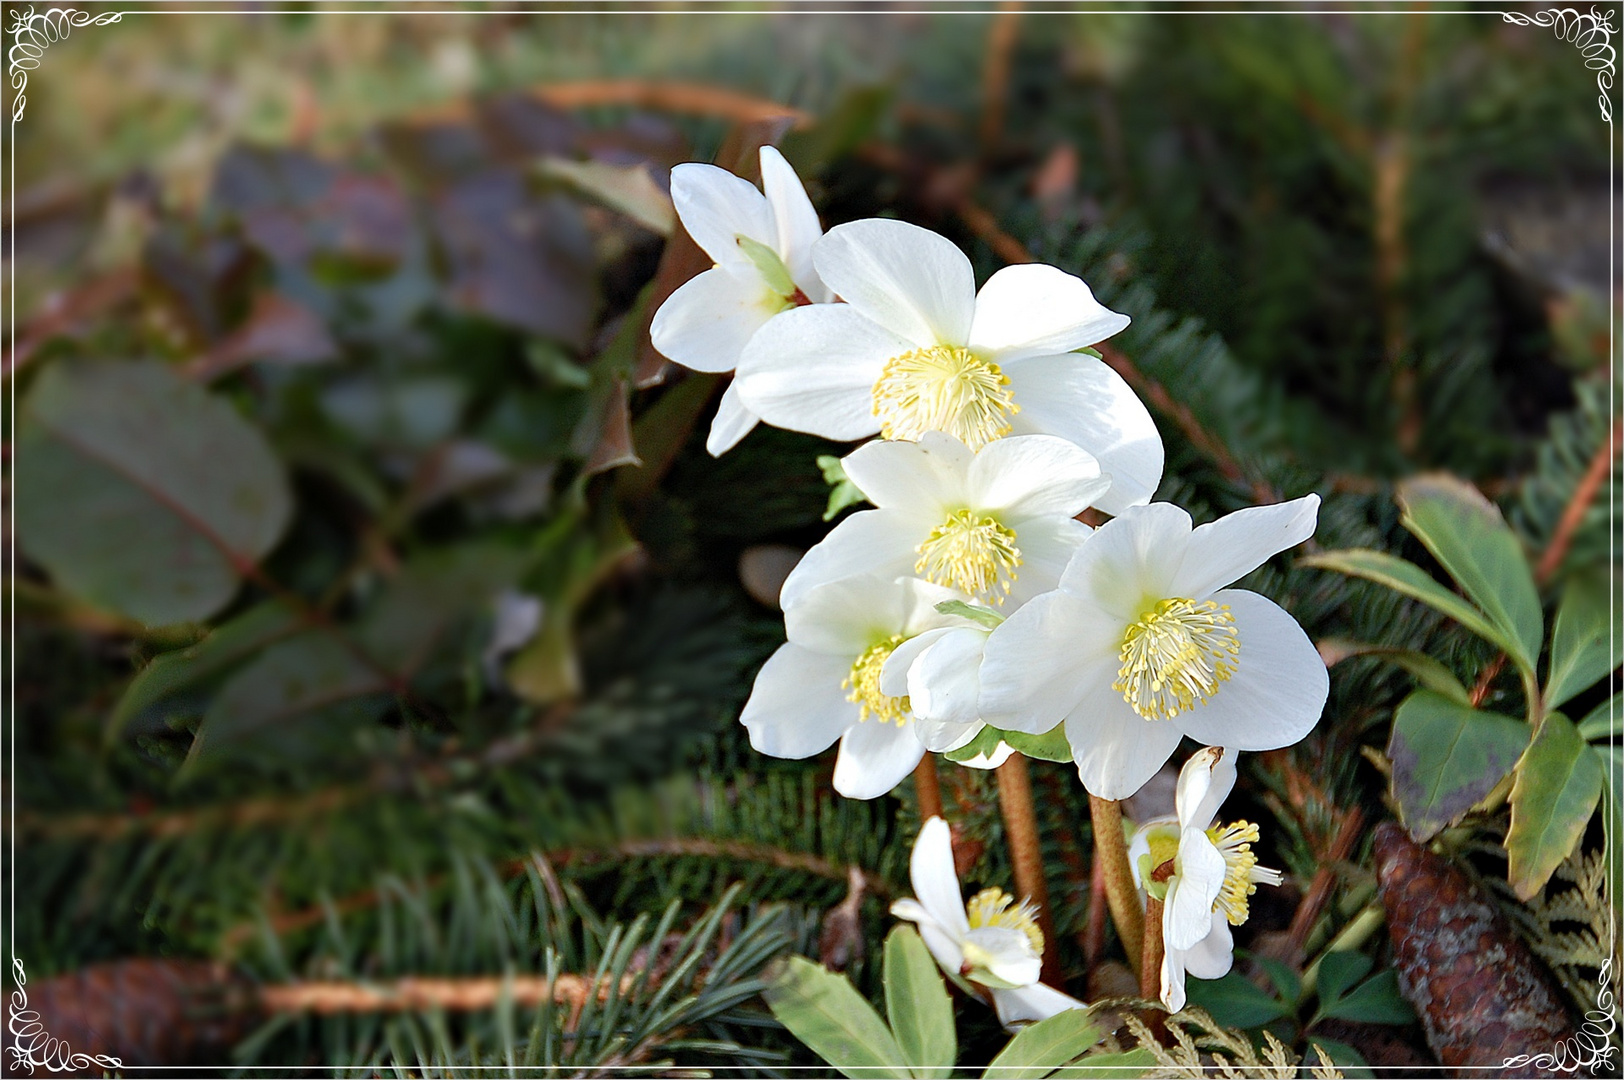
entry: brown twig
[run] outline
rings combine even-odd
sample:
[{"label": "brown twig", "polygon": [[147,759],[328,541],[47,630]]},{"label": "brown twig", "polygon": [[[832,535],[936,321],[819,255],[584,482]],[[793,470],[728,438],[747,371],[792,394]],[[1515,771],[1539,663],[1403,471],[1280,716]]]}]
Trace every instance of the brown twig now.
[{"label": "brown twig", "polygon": [[[595,980],[575,974],[560,974],[553,979],[533,976],[439,978],[406,977],[379,983],[363,983],[334,980],[311,981],[260,986],[256,1000],[267,1012],[309,1012],[323,1014],[375,1012],[415,1012],[428,1010],[473,1011],[493,1008],[505,998],[522,1007],[536,1007],[550,1002],[571,1007],[572,1024],[594,992],[600,1002],[608,998],[612,983],[606,976]],[[620,993],[629,992],[635,977],[626,974],[620,981]]]},{"label": "brown twig", "polygon": [[1044,981],[1053,987],[1063,985],[1063,975],[1059,966],[1053,916],[1050,907],[1039,832],[1033,803],[1028,764],[1023,754],[1013,753],[996,771],[1001,808],[1018,897],[1028,900],[1037,907],[1039,927],[1044,939],[1042,974]]},{"label": "brown twig", "polygon": [[1614,422],[1603,444],[1594,454],[1585,473],[1575,488],[1535,569],[1536,580],[1541,584],[1547,583],[1560,566],[1570,547],[1574,536],[1584,517],[1610,473],[1624,438],[1624,418]]},{"label": "brown twig", "polygon": [[1359,836],[1365,817],[1363,809],[1356,804],[1340,814],[1338,827],[1322,857],[1319,866],[1287,932],[1286,940],[1295,956],[1300,954],[1312,928],[1330,897],[1337,875],[1336,865],[1347,858]]},{"label": "brown twig", "polygon": [[[529,96],[553,108],[568,109],[602,106],[628,106],[658,111],[718,117],[743,124],[787,116],[798,129],[809,126],[814,120],[810,113],[784,104],[704,84],[644,79],[613,79],[548,83],[529,88]],[[472,115],[476,106],[466,99],[410,112],[402,122],[409,124],[441,124],[462,121]]]},{"label": "brown twig", "polygon": [[1021,5],[1017,0],[1003,0],[989,30],[982,86],[982,107],[978,136],[982,157],[986,158],[992,153],[1002,134],[1012,56],[1018,35]]},{"label": "brown twig", "polygon": [[1164,953],[1163,928],[1163,901],[1153,896],[1147,896],[1144,924],[1143,950],[1139,958],[1141,996],[1151,1001],[1159,1000],[1161,995],[1161,970]]},{"label": "brown twig", "polygon": [[943,806],[939,779],[935,760],[932,754],[926,753],[914,771],[915,792],[919,816],[922,822],[934,817],[943,817]]}]

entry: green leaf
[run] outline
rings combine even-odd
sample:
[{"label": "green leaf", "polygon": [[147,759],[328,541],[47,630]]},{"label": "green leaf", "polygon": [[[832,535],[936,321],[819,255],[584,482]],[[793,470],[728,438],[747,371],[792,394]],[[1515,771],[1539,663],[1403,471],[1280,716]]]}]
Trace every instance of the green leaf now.
[{"label": "green leaf", "polygon": [[830,455],[819,455],[816,460],[825,481],[831,486],[826,509],[823,515],[824,522],[831,520],[847,507],[867,500],[864,494],[846,475],[840,458]]},{"label": "green leaf", "polygon": [[845,1076],[858,1080],[876,1077],[910,1078],[911,1074],[900,1046],[875,1011],[844,976],[836,975],[800,956],[792,956],[763,995],[775,1018],[798,1039]]},{"label": "green leaf", "polygon": [[1335,571],[1377,582],[1428,605],[1516,658],[1521,655],[1521,647],[1516,638],[1500,630],[1478,609],[1437,583],[1423,569],[1408,561],[1382,552],[1365,549],[1348,549],[1307,556],[1298,560],[1299,565]]},{"label": "green leaf", "polygon": [[20,544],[64,588],[90,602],[155,626],[204,619],[223,608],[237,591],[242,573],[273,549],[292,515],[292,500],[283,469],[262,436],[229,402],[181,379],[162,364],[147,362],[54,362],[39,375],[23,407],[14,465],[17,533]]},{"label": "green leaf", "polygon": [[[1070,1009],[1021,1029],[989,1065],[983,1075],[989,1080],[1040,1080],[1073,1061],[1101,1040],[1104,1034],[1088,1010]],[[1091,1072],[1087,1075],[1106,1075],[1099,1072]]]},{"label": "green leaf", "polygon": [[1582,736],[1588,740],[1611,738],[1620,734],[1624,719],[1620,712],[1624,710],[1624,694],[1616,694],[1597,706],[1579,723],[1578,728]]},{"label": "green leaf", "polygon": [[1187,976],[1185,987],[1189,1003],[1203,1008],[1225,1027],[1248,1028],[1260,1026],[1290,1013],[1289,1006],[1269,995],[1235,971],[1215,980],[1204,980]]},{"label": "green leaf", "polygon": [[1536,585],[1521,546],[1496,507],[1476,489],[1454,477],[1438,474],[1409,479],[1398,484],[1397,499],[1403,510],[1402,524],[1420,539],[1466,593],[1515,647],[1506,650],[1525,670],[1531,667],[1541,650],[1544,625]]},{"label": "green leaf", "polygon": [[1020,732],[1008,731],[1002,732],[1002,739],[1013,748],[1029,757],[1048,761],[1070,763],[1074,760],[1073,752],[1066,737],[1063,724],[1059,724],[1048,732],[1036,735]]},{"label": "green leaf", "polygon": [[990,757],[997,749],[999,743],[1006,733],[987,724],[978,731],[975,737],[968,743],[955,749],[944,752],[942,756],[951,761],[962,762],[984,755]]},{"label": "green leaf", "polygon": [[1397,665],[1415,677],[1422,686],[1464,705],[1470,705],[1470,692],[1451,671],[1435,658],[1417,651],[1333,638],[1319,640],[1317,646],[1329,667],[1349,658],[1366,655],[1379,657]]},{"label": "green leaf", "polygon": [[755,266],[770,290],[779,297],[789,298],[795,294],[798,288],[778,253],[765,245],[742,234],[737,234],[735,239],[739,247]]},{"label": "green leaf", "polygon": [[1303,991],[1301,976],[1289,966],[1276,959],[1254,953],[1248,953],[1251,959],[1262,967],[1282,1000],[1289,1004],[1295,1004],[1301,999]]},{"label": "green leaf", "polygon": [[1328,1007],[1339,999],[1372,969],[1373,962],[1368,956],[1354,949],[1346,949],[1327,953],[1320,959],[1317,985],[1319,998],[1321,1002],[1320,1015],[1325,1015]]},{"label": "green leaf", "polygon": [[1613,622],[1619,610],[1610,603],[1612,595],[1606,582],[1574,579],[1567,586],[1555,616],[1548,678],[1544,694],[1546,709],[1554,709],[1597,682],[1618,666],[1618,657],[1612,652],[1613,642],[1619,641],[1619,629]]},{"label": "green leaf", "polygon": [[1339,999],[1322,1005],[1320,1012],[1324,1016],[1356,1022],[1386,1024],[1407,1024],[1415,1021],[1416,1014],[1400,992],[1396,971],[1386,970],[1367,980]]},{"label": "green leaf", "polygon": [[934,608],[941,614],[958,616],[974,622],[988,629],[996,629],[1004,620],[1004,616],[990,608],[957,600],[950,600],[937,603]]},{"label": "green leaf", "polygon": [[1486,797],[1513,767],[1529,743],[1528,724],[1501,714],[1474,709],[1429,690],[1416,690],[1397,709],[1387,751],[1392,763],[1392,788],[1407,830],[1421,842],[1462,818],[1474,806]]},{"label": "green leaf", "polygon": [[1518,765],[1510,798],[1511,824],[1505,843],[1509,856],[1508,878],[1517,896],[1526,902],[1539,892],[1556,868],[1580,840],[1601,796],[1604,780],[1602,760],[1567,717],[1555,712],[1547,714]]},{"label": "green leaf", "polygon": [[1618,856],[1618,846],[1624,838],[1624,812],[1616,779],[1624,774],[1624,748],[1616,745],[1603,745],[1595,748],[1605,764],[1604,773],[1614,780],[1603,785],[1604,810],[1603,818],[1605,845],[1604,851],[1608,877],[1608,892],[1615,914],[1615,920],[1624,919],[1624,860]]},{"label": "green leaf", "polygon": [[[1088,1054],[1078,1061],[1074,1069],[1058,1072],[1059,1076],[1106,1078],[1110,1080],[1130,1080],[1143,1076],[1156,1066],[1155,1056],[1147,1049],[1142,1047],[1123,1052]],[[983,1076],[984,1080],[1002,1080],[1002,1074],[993,1072],[990,1068]]]},{"label": "green leaf", "polygon": [[910,926],[897,926],[887,937],[884,948],[884,984],[887,1014],[897,1042],[914,1076],[926,1080],[950,1077],[957,1055],[956,1034],[952,1004],[936,963],[917,932]]},{"label": "green leaf", "polygon": [[1298,1075],[1308,1075],[1305,1069],[1320,1064],[1312,1049],[1316,1046],[1322,1048],[1326,1056],[1342,1075],[1353,1080],[1373,1080],[1377,1075],[1358,1051],[1347,1044],[1318,1035],[1311,1035],[1308,1039],[1308,1049]]}]

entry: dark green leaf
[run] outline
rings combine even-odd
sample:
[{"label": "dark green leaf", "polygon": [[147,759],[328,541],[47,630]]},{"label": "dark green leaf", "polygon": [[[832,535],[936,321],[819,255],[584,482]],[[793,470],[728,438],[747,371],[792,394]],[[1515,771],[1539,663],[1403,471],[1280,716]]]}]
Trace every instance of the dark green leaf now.
[{"label": "dark green leaf", "polygon": [[874,1077],[889,1077],[907,1080],[911,1075],[901,1048],[876,1012],[845,977],[832,973],[800,956],[792,956],[763,996],[776,1019],[797,1038],[845,1076],[858,1080]]},{"label": "dark green leaf", "polygon": [[1321,1003],[1320,1014],[1325,1014],[1327,1009],[1369,972],[1374,962],[1363,953],[1350,949],[1326,953],[1319,962],[1317,990]]},{"label": "dark green leaf", "polygon": [[1387,969],[1362,983],[1336,1001],[1322,1005],[1321,1014],[1354,1022],[1388,1024],[1405,1024],[1413,1022],[1416,1018],[1414,1011],[1400,993],[1396,972]]},{"label": "dark green leaf", "polygon": [[1324,1050],[1326,1058],[1347,1078],[1361,1080],[1374,1080],[1376,1074],[1357,1050],[1347,1044],[1317,1035],[1310,1035],[1309,1044],[1299,1076],[1306,1076],[1308,1068],[1319,1064],[1318,1056],[1314,1052],[1315,1045]]},{"label": "dark green leaf", "polygon": [[1620,640],[1619,629],[1613,622],[1619,612],[1606,581],[1576,579],[1568,583],[1555,617],[1548,678],[1545,690],[1546,709],[1557,708],[1574,696],[1594,684],[1618,666],[1618,658],[1613,652],[1613,644]]},{"label": "dark green leaf", "polygon": [[1286,1004],[1269,995],[1235,971],[1215,980],[1203,980],[1188,976],[1185,987],[1188,1002],[1204,1009],[1224,1026],[1239,1028],[1257,1027],[1289,1014],[1291,1010]]},{"label": "dark green leaf", "polygon": [[1503,715],[1471,708],[1429,690],[1417,690],[1404,700],[1397,711],[1387,751],[1393,765],[1391,783],[1407,829],[1419,840],[1425,840],[1456,821],[1489,794],[1514,765],[1528,744],[1529,730],[1525,723]]},{"label": "dark green leaf", "polygon": [[944,1080],[951,1075],[957,1054],[956,1034],[952,1004],[936,964],[917,931],[910,926],[897,926],[887,937],[884,948],[884,984],[887,1014],[891,1028],[913,1075],[921,1080]]},{"label": "dark green leaf", "polygon": [[1593,708],[1578,725],[1579,733],[1588,740],[1606,739],[1618,735],[1621,730],[1621,722],[1624,718],[1621,714],[1624,709],[1624,695],[1615,695]]},{"label": "dark green leaf", "polygon": [[1451,671],[1435,658],[1417,651],[1337,639],[1323,639],[1317,643],[1320,652],[1330,667],[1350,657],[1366,655],[1379,657],[1400,667],[1416,678],[1422,686],[1464,705],[1470,705],[1470,692]]},{"label": "dark green leaf", "polygon": [[[1075,1009],[1059,1013],[1022,1029],[990,1063],[983,1075],[989,1080],[1040,1080],[1077,1058],[1102,1039],[1104,1033],[1088,1011]],[[1106,1075],[1092,1072],[1088,1075]]]},{"label": "dark green leaf", "polygon": [[1253,960],[1264,970],[1282,1000],[1289,1004],[1295,1004],[1302,997],[1302,981],[1297,972],[1287,965],[1276,959],[1258,954],[1249,954]]},{"label": "dark green leaf", "polygon": [[1559,713],[1548,713],[1518,765],[1511,795],[1511,825],[1505,843],[1509,858],[1508,878],[1519,898],[1527,901],[1542,888],[1556,868],[1580,840],[1601,795],[1604,779],[1602,760],[1568,719]]},{"label": "dark green leaf", "polygon": [[846,475],[840,458],[830,455],[819,455],[816,460],[824,479],[831,486],[827,506],[823,515],[823,521],[830,521],[848,506],[866,501],[866,496]]}]

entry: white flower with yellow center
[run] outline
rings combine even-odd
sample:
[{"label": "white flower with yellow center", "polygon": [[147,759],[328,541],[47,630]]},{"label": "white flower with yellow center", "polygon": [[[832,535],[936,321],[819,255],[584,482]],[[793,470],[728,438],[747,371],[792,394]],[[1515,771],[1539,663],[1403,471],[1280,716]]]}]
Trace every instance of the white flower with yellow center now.
[{"label": "white flower with yellow center", "polygon": [[943,970],[988,989],[999,1019],[1005,1026],[1041,1020],[1067,1010],[1088,1008],[1085,1003],[1039,982],[1044,941],[1037,924],[1036,909],[998,889],[983,889],[965,905],[956,874],[949,827],[943,819],[935,816],[924,823],[911,855],[910,872],[916,898],[895,901],[890,913],[916,924],[927,947]]},{"label": "white flower with yellow center", "polygon": [[1283,879],[1280,872],[1259,866],[1250,846],[1259,838],[1257,826],[1243,821],[1221,826],[1215,823],[1219,807],[1235,785],[1237,751],[1208,746],[1194,754],[1181,771],[1177,789],[1177,817],[1153,820],[1140,828],[1129,847],[1129,860],[1139,887],[1162,898],[1164,956],[1160,974],[1162,1003],[1175,1013],[1185,1006],[1185,975],[1206,979],[1222,978],[1232,966],[1233,938],[1230,928],[1247,921],[1250,896],[1259,884],[1279,885]]},{"label": "white flower with yellow center", "polygon": [[1104,494],[1111,484],[1091,455],[1063,439],[1050,436],[1023,436],[1000,440],[974,452],[952,435],[927,431],[918,442],[870,441],[843,460],[844,473],[878,509],[851,514],[809,551],[786,580],[781,593],[781,606],[791,607],[808,588],[852,574],[869,573],[883,577],[912,575],[965,593],[977,603],[1002,608],[1008,599],[1018,604],[1054,582],[1090,529],[1072,518]]},{"label": "white flower with yellow center", "polygon": [[887,661],[903,645],[925,633],[948,627],[974,625],[959,617],[938,612],[935,605],[950,600],[965,601],[963,594],[919,580],[858,576],[811,588],[785,615],[787,641],[764,663],[740,717],[756,750],[771,756],[796,759],[812,756],[841,741],[833,779],[835,789],[846,797],[868,799],[887,793],[914,769],[925,753],[906,694],[906,668],[888,678]]},{"label": "white flower with yellow center", "polygon": [[977,293],[970,261],[950,241],[931,231],[895,220],[868,219],[835,227],[814,247],[814,263],[822,281],[846,303],[808,306],[783,313],[751,339],[738,366],[737,385],[745,405],[772,425],[844,441],[880,434],[886,439],[917,440],[928,431],[944,431],[976,450],[1010,434],[1049,434],[1069,440],[1093,455],[1115,483],[1098,505],[1111,514],[1150,498],[1161,478],[1163,446],[1148,412],[1124,381],[1099,359],[1074,352],[1120,332],[1130,320],[1098,304],[1085,282],[1050,265],[1018,265],[999,270]]},{"label": "white flower with yellow center", "polygon": [[[675,210],[686,231],[715,264],[674,291],[655,314],[650,331],[652,343],[661,354],[695,371],[718,373],[734,370],[747,341],[776,315],[800,305],[825,303],[832,299],[812,264],[812,246],[823,235],[816,213],[797,175],[775,148],[763,146],[759,155],[764,191],[719,167],[696,163],[681,164],[672,169],[671,192]],[[758,422],[731,384],[724,394],[706,445],[712,455],[720,455],[741,440]]]},{"label": "white flower with yellow center", "polygon": [[1188,513],[1166,502],[1131,508],[1094,532],[1074,554],[1055,591],[1034,598],[995,629],[987,640],[980,676],[981,718],[1003,729],[1043,734],[1062,721],[1085,787],[1098,798],[1121,799],[1133,794],[1167,761],[1184,735],[1206,744],[1264,751],[1296,743],[1316,724],[1329,692],[1326,668],[1314,646],[1290,614],[1260,594],[1224,587],[1313,533],[1320,499],[1314,494],[1288,503],[1243,509],[1194,530]]}]

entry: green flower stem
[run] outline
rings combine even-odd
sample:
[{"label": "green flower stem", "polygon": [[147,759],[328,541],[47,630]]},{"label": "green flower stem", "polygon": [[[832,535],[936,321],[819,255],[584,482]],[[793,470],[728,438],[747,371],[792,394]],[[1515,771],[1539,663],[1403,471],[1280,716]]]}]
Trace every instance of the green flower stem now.
[{"label": "green flower stem", "polygon": [[1041,844],[1034,807],[1027,761],[1021,753],[1014,753],[996,770],[1000,803],[1014,876],[1016,898],[1029,900],[1038,910],[1038,923],[1044,939],[1042,977],[1044,982],[1057,988],[1063,986],[1063,975],[1059,968],[1056,935],[1048,895],[1042,857]]},{"label": "green flower stem", "polygon": [[1102,865],[1108,906],[1127,956],[1142,959],[1144,947],[1144,920],[1127,855],[1120,804],[1116,801],[1102,799],[1090,793],[1089,799],[1093,826],[1095,857]]}]

